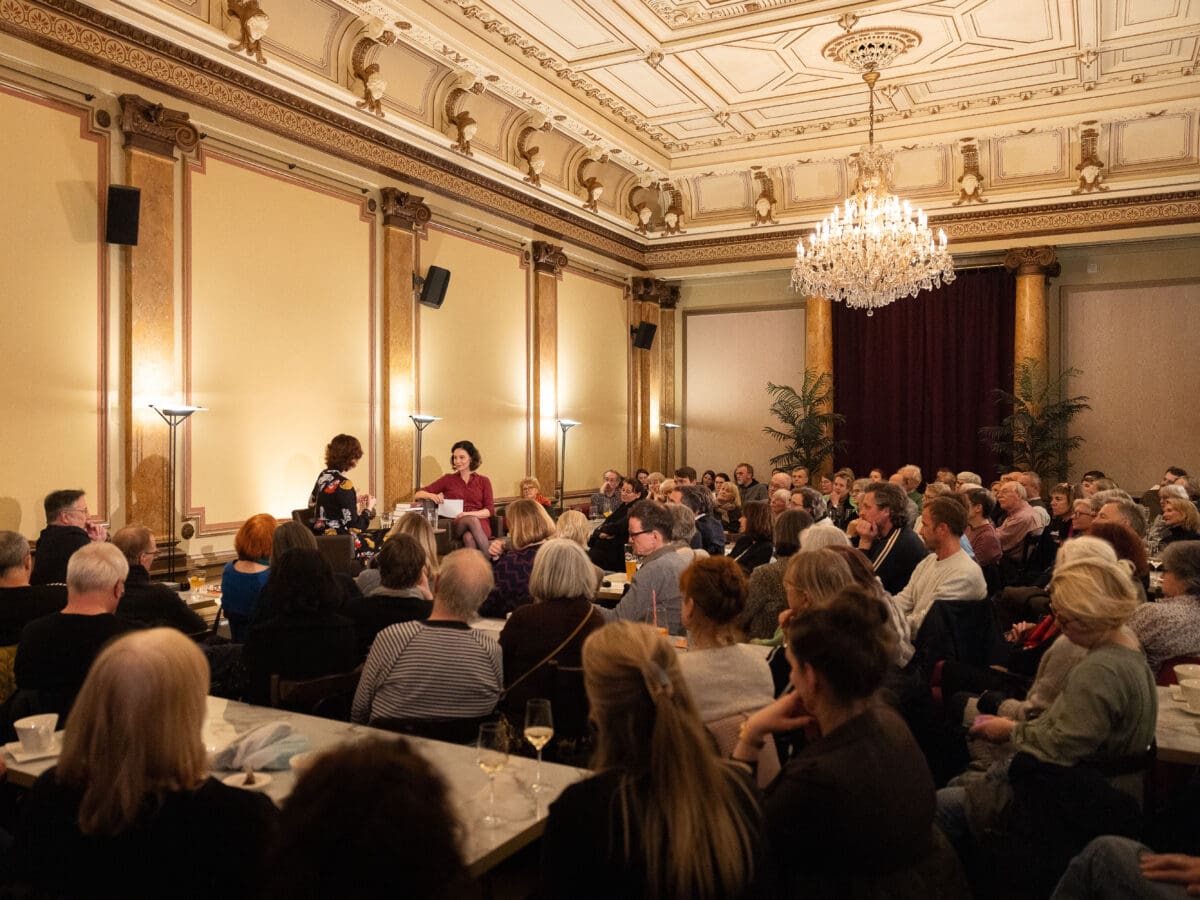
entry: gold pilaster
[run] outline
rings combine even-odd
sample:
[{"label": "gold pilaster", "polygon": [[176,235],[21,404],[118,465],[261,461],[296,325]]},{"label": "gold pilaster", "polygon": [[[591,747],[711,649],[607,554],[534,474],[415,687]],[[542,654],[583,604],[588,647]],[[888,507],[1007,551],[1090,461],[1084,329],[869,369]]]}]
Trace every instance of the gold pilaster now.
[{"label": "gold pilaster", "polygon": [[[559,431],[556,420],[560,414],[557,403],[557,287],[568,260],[561,247],[542,241],[534,241],[530,258],[534,270],[530,312],[532,326],[531,345],[532,350],[531,367],[532,385],[531,406],[533,472],[545,490],[558,484],[558,449]],[[565,484],[560,488],[565,495]]]},{"label": "gold pilaster", "polygon": [[1027,358],[1032,358],[1045,365],[1048,359],[1047,288],[1050,278],[1058,276],[1061,270],[1054,248],[1043,246],[1012,249],[1006,255],[1004,263],[1007,270],[1016,272],[1016,298],[1014,344],[1014,363],[1017,367]]},{"label": "gold pilaster", "polygon": [[[833,369],[832,302],[825,298],[810,296],[806,298],[805,367],[814,369],[819,373],[827,373],[832,386]],[[822,470],[828,474],[832,471],[833,461],[830,457],[822,466]],[[834,396],[831,391],[828,407],[821,412],[832,412]]]}]

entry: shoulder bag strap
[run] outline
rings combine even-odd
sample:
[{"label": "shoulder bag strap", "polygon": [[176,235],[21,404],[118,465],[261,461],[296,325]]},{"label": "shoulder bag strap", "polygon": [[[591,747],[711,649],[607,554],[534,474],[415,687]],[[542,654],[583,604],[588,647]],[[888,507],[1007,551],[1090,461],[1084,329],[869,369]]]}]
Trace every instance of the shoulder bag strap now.
[{"label": "shoulder bag strap", "polygon": [[501,696],[502,700],[514,688],[543,666],[549,662],[573,640],[595,613],[595,607],[593,606],[571,633],[557,646],[539,662],[528,670],[502,691]]}]

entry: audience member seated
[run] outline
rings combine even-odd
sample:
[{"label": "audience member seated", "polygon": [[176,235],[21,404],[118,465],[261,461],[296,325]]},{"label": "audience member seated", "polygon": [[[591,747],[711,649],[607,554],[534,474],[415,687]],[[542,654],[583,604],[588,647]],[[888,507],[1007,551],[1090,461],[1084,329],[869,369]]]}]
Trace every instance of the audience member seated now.
[{"label": "audience member seated", "polygon": [[1162,516],[1164,527],[1158,537],[1158,542],[1161,547],[1175,542],[1200,540],[1200,512],[1190,500],[1172,497],[1166,499],[1163,505]]},{"label": "audience member seated", "polygon": [[714,513],[727,533],[736,533],[739,528],[739,520],[741,516],[741,500],[736,483],[728,480],[719,484],[715,491]]},{"label": "audience member seated", "polygon": [[924,503],[921,515],[921,538],[930,552],[915,568],[906,586],[895,598],[908,623],[910,636],[916,638],[935,600],[983,600],[988,593],[981,567],[961,548],[960,541],[968,518],[960,501],[950,497],[938,497]]},{"label": "audience member seated", "polygon": [[[1068,861],[1094,834],[1087,834],[1087,824],[1103,822],[1114,808],[1113,794],[1093,768],[1073,768],[1085,760],[1098,764],[1144,755],[1154,737],[1157,706],[1154,680],[1134,634],[1124,625],[1139,604],[1137,588],[1125,567],[1099,559],[1079,559],[1057,566],[1051,585],[1052,609],[1066,638],[1088,651],[1069,673],[1061,693],[1039,718],[1022,722],[999,716],[978,716],[969,734],[997,743],[1011,742],[1016,755],[1011,764],[997,764],[984,776],[938,791],[938,823],[961,850],[979,845],[1004,859],[1010,846],[1038,849],[1024,860],[1030,882],[1056,881]],[[1007,831],[1006,822],[1036,823],[1036,830]],[[1073,795],[1070,812],[1055,805],[1055,799]],[[1070,847],[1068,838],[1080,843]]]},{"label": "audience member seated", "polygon": [[725,551],[725,533],[719,519],[714,516],[711,495],[707,489],[694,485],[687,485],[679,489],[681,496],[680,502],[694,513],[695,519],[695,527],[700,537],[700,547],[712,556],[723,555]]},{"label": "audience member seated", "polygon": [[533,500],[548,510],[553,506],[551,500],[543,496],[541,492],[539,479],[531,476],[522,479],[519,485],[520,498]]},{"label": "audience member seated", "polygon": [[857,512],[851,500],[850,489],[855,480],[853,470],[844,468],[837,471],[832,479],[828,507],[829,519],[840,529],[845,530],[851,521],[857,518]]},{"label": "audience member seated", "polygon": [[[408,513],[400,516],[384,537],[384,543],[396,536],[401,534],[409,536],[416,540],[424,552],[424,564],[423,568],[427,583],[431,586],[435,583],[438,572],[438,556],[436,536],[433,528],[423,515]],[[355,579],[355,584],[362,594],[366,595],[379,586],[381,581],[378,569],[372,560],[372,566],[363,570]]]},{"label": "audience member seated", "polygon": [[[294,521],[289,521],[278,526],[273,534],[271,555],[269,561],[271,569],[275,569],[283,555],[293,549],[318,550],[316,538],[308,528]],[[275,615],[277,584],[269,575],[260,595],[255,617],[250,624]],[[351,598],[362,595],[355,580],[345,573],[332,573],[337,587],[337,598],[333,611],[339,611]]]},{"label": "audience member seated", "polygon": [[935,785],[920,749],[901,717],[875,699],[895,655],[895,639],[885,610],[874,595],[850,586],[825,604],[796,614],[788,630],[793,691],[748,719],[734,752],[734,758],[754,766],[768,736],[815,722],[821,736],[789,761],[765,794],[767,838],[775,863],[780,897],[906,896],[919,883],[922,897],[968,896],[954,857],[933,827]]},{"label": "audience member seated", "polygon": [[446,499],[463,500],[463,511],[450,523],[451,534],[469,549],[486,550],[491,538],[490,518],[495,512],[491,480],[477,472],[482,463],[481,454],[472,442],[463,439],[452,445],[450,461],[451,471],[427,486],[414,493],[414,500],[430,500],[440,504]]},{"label": "audience member seated", "polygon": [[92,542],[104,542],[107,537],[106,528],[90,522],[86,494],[81,490],[61,490],[49,493],[43,501],[47,524],[40,534],[36,544],[36,552],[30,583],[35,585],[65,582],[68,560],[74,552]]},{"label": "audience member seated", "polygon": [[343,614],[354,621],[360,659],[365,658],[378,632],[391,625],[428,618],[432,610],[431,594],[424,570],[425,554],[418,542],[408,535],[397,535],[384,543],[376,558],[381,578],[380,585],[364,596],[351,598],[342,609]]},{"label": "audience member seated", "polygon": [[597,631],[585,642],[583,654],[586,687],[597,732],[596,775],[568,786],[551,806],[542,842],[543,895],[549,900],[630,897],[711,899],[758,896],[762,889],[754,880],[763,876],[761,818],[747,778],[733,764],[718,758],[696,713],[678,663],[678,655],[667,640],[645,625],[619,621]]},{"label": "audience member seated", "polygon": [[1005,515],[1003,521],[996,531],[1004,557],[1019,562],[1024,562],[1025,538],[1030,535],[1040,535],[1042,528],[1039,518],[1033,508],[1027,501],[1027,490],[1017,481],[1007,481],[1002,483],[997,495],[998,504]]},{"label": "audience member seated", "polygon": [[871,482],[865,489],[859,504],[859,518],[855,521],[858,548],[867,556],[887,592],[894,595],[899,594],[907,584],[918,563],[928,555],[928,550],[917,534],[906,526],[910,499],[898,485],[887,482]]},{"label": "audience member seated", "polygon": [[745,609],[742,615],[740,625],[748,639],[768,639],[777,631],[779,616],[787,607],[787,599],[784,587],[784,574],[791,557],[800,550],[801,536],[812,524],[811,516],[804,511],[792,509],[785,512],[775,523],[773,533],[775,557],[769,564],[757,566],[750,575]]},{"label": "audience member seated", "polygon": [[768,704],[774,699],[774,686],[770,670],[760,649],[739,642],[743,637],[737,623],[745,611],[746,579],[739,566],[727,556],[695,560],[681,575],[682,623],[687,630],[689,651],[680,657],[680,666],[700,719],[706,723],[740,713],[748,713]]},{"label": "audience member seated", "polygon": [[998,563],[1003,555],[991,516],[995,506],[995,501],[991,492],[980,487],[970,487],[962,493],[968,504],[968,524],[966,534],[973,550],[976,563],[982,568]]},{"label": "audience member seated", "polygon": [[[277,525],[275,518],[267,513],[259,513],[246,520],[235,535],[234,548],[238,559],[225,565],[221,579],[221,604],[230,628],[231,639],[236,643],[244,642],[247,630],[258,614],[260,598],[269,576],[269,566]],[[315,549],[315,539],[311,545]]]},{"label": "audience member seated", "polygon": [[528,587],[530,573],[536,556],[544,542],[555,534],[555,524],[543,507],[534,501],[521,499],[508,504],[506,515],[509,526],[510,548],[506,549],[502,542],[492,541],[491,550],[500,554],[493,563],[494,589],[479,610],[481,616],[491,618],[503,618],[515,609],[530,602]]},{"label": "audience member seated", "polygon": [[[208,775],[208,762],[201,731],[205,716],[209,674],[204,657],[194,643],[172,628],[157,628],[123,636],[101,651],[79,693],[56,765],[38,778],[23,805],[13,858],[19,882],[29,883],[37,896],[72,897],[250,897],[278,814],[265,794],[225,786]],[[218,856],[200,850],[216,840],[221,844]]]},{"label": "audience member seated", "polygon": [[592,602],[595,592],[594,568],[577,544],[561,539],[548,540],[535,560],[528,588],[534,601],[515,610],[500,633],[499,642],[502,649],[505,693],[501,708],[513,722],[522,722],[527,700],[534,698],[552,698],[554,694],[553,666],[576,668],[582,665],[582,648],[585,638],[605,623]]},{"label": "audience member seated", "polygon": [[772,492],[769,503],[770,514],[773,522],[787,509],[792,507],[792,493],[790,489],[781,488]]},{"label": "audience member seated", "polygon": [[1162,598],[1159,602],[1142,604],[1130,617],[1129,626],[1139,639],[1152,672],[1157,673],[1165,660],[1179,656],[1200,654],[1200,541],[1179,541],[1169,545],[1162,554]]},{"label": "audience member seated", "polygon": [[738,463],[734,470],[734,477],[743,504],[754,501],[761,501],[765,503],[769,500],[769,486],[755,480],[753,467],[747,463]]},{"label": "audience member seated", "polygon": [[368,739],[347,743],[321,754],[298,780],[280,813],[278,834],[264,870],[263,900],[324,900],[335,897],[374,897],[396,894],[399,880],[403,881],[403,896],[415,900],[464,900],[477,894],[468,877],[459,844],[460,827],[448,786],[434,766],[403,739],[390,740]]},{"label": "audience member seated", "polygon": [[1200,857],[1178,853],[1159,853],[1131,838],[1109,835],[1095,838],[1072,861],[1056,887],[1050,900],[1187,900],[1200,894]]},{"label": "audience member seated", "polygon": [[383,720],[437,720],[468,719],[488,715],[495,709],[503,684],[502,654],[496,641],[468,625],[494,586],[491,565],[481,552],[465,549],[453,552],[443,561],[434,596],[433,611],[427,620],[407,622],[382,629],[372,646],[353,702],[352,721],[361,724],[375,724]]},{"label": "audience member seated", "polygon": [[1088,534],[1097,512],[1094,504],[1090,498],[1081,498],[1075,500],[1072,505],[1071,519],[1072,523],[1072,537],[1075,537]]},{"label": "audience member seated", "polygon": [[681,554],[675,551],[688,548],[672,541],[673,517],[669,509],[651,500],[642,500],[633,506],[629,514],[629,534],[634,554],[641,559],[641,564],[628,589],[615,608],[598,610],[606,621],[624,620],[649,623],[659,627],[666,627],[671,634],[680,634],[680,609],[679,576],[692,561],[693,553]]},{"label": "audience member seated", "polygon": [[319,474],[309,498],[308,505],[312,512],[312,528],[315,534],[339,534],[362,531],[368,528],[374,515],[374,498],[367,494],[358,495],[354,485],[346,473],[354,468],[363,455],[362,446],[356,437],[346,434],[337,434],[325,448],[325,469]]},{"label": "audience member seated", "polygon": [[119,549],[107,543],[91,543],[76,552],[69,560],[66,575],[68,601],[62,610],[31,621],[22,632],[14,665],[17,693],[13,699],[13,718],[36,713],[58,712],[61,724],[66,717],[94,659],[106,642],[139,626],[115,615],[128,571],[128,564]]},{"label": "audience member seated", "polygon": [[[848,545],[834,545],[827,548],[842,558],[848,565],[852,580],[861,588],[871,595],[876,596],[886,609],[896,638],[896,656],[894,660],[897,670],[903,670],[911,661],[915,653],[906,619],[893,596],[884,590],[881,582],[874,572],[865,554]],[[920,688],[925,694],[927,685],[922,675]]]},{"label": "audience member seated", "polygon": [[701,546],[701,538],[696,526],[696,518],[691,509],[671,500],[666,505],[672,519],[671,541],[677,545],[677,552],[689,554],[692,558],[709,555]]},{"label": "audience member seated", "polygon": [[[67,604],[67,588],[61,584],[29,585],[32,563],[29,541],[23,535],[13,531],[0,531],[0,648],[12,648],[19,642],[22,630],[32,620],[60,611]],[[11,657],[6,657],[8,689],[4,694],[12,693]]]},{"label": "audience member seated", "polygon": [[643,498],[641,487],[635,478],[625,478],[620,485],[620,505],[593,531],[589,540],[589,556],[592,562],[605,571],[625,571],[625,546],[629,539],[629,512],[636,503]]},{"label": "audience member seated", "polygon": [[247,635],[243,656],[249,681],[248,694],[251,702],[266,706],[270,698],[270,675],[276,674],[285,679],[298,680],[351,671],[361,660],[356,639],[354,621],[338,612],[342,607],[342,595],[328,562],[315,550],[291,549],[274,561],[265,591],[272,598],[269,612],[252,625]]},{"label": "audience member seated", "polygon": [[1113,496],[1113,492],[1098,492],[1094,499],[1100,503],[1094,523],[1109,523],[1124,524],[1134,531],[1139,537],[1144,536],[1146,529],[1146,521],[1142,508],[1135,503],[1123,492],[1119,492],[1119,496]]},{"label": "audience member seated", "polygon": [[620,495],[621,475],[614,469],[609,469],[603,473],[601,487],[591,495],[589,502],[589,510],[591,518],[601,518],[606,517],[614,511],[623,502]]},{"label": "audience member seated", "polygon": [[152,531],[146,526],[132,525],[121,529],[113,536],[112,542],[124,555],[129,565],[124,591],[116,611],[117,616],[147,627],[171,627],[191,636],[202,636],[208,629],[202,617],[188,607],[178,591],[164,584],[151,582],[148,569],[159,552]]},{"label": "audience member seated", "polygon": [[745,574],[749,576],[757,567],[768,563],[773,555],[772,535],[773,521],[768,504],[760,501],[751,501],[744,504],[739,522],[739,536],[729,554],[732,559],[740,564]]}]

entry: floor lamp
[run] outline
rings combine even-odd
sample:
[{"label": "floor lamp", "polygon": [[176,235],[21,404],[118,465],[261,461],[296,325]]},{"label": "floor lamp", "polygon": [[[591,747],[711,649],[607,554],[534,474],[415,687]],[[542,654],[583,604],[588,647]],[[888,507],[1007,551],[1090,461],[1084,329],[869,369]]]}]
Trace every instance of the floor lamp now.
[{"label": "floor lamp", "polygon": [[573,419],[556,419],[562,433],[561,458],[559,471],[560,475],[559,508],[559,515],[563,512],[565,505],[565,472],[566,440],[569,429],[582,423]]},{"label": "floor lamp", "polygon": [[678,430],[681,426],[672,422],[664,422],[663,427],[666,432],[665,440],[666,446],[666,470],[673,471],[671,452],[671,436],[674,430]]},{"label": "floor lamp", "polygon": [[176,533],[177,461],[177,435],[179,426],[195,412],[203,410],[206,408],[184,405],[159,407],[153,404],[148,405],[168,424],[169,433],[168,478],[170,485],[168,524],[169,545],[168,560],[168,578],[173,578],[175,571],[175,551],[177,546]]},{"label": "floor lamp", "polygon": [[410,414],[410,418],[413,422],[417,430],[416,458],[415,477],[415,489],[419,489],[421,480],[421,470],[422,444],[423,432],[428,425],[436,421],[439,421],[441,417],[419,414]]}]

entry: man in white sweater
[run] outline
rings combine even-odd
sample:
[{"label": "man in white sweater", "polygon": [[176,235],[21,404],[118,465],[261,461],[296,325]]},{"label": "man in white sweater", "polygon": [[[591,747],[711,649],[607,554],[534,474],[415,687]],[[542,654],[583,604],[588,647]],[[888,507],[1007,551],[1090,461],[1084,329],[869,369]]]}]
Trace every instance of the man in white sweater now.
[{"label": "man in white sweater", "polygon": [[909,625],[910,636],[915,637],[935,600],[983,600],[987,593],[984,575],[978,564],[962,550],[960,539],[967,524],[967,513],[961,500],[955,496],[941,496],[927,502],[922,509],[920,531],[922,539],[931,552],[916,566],[907,585],[895,598]]}]

